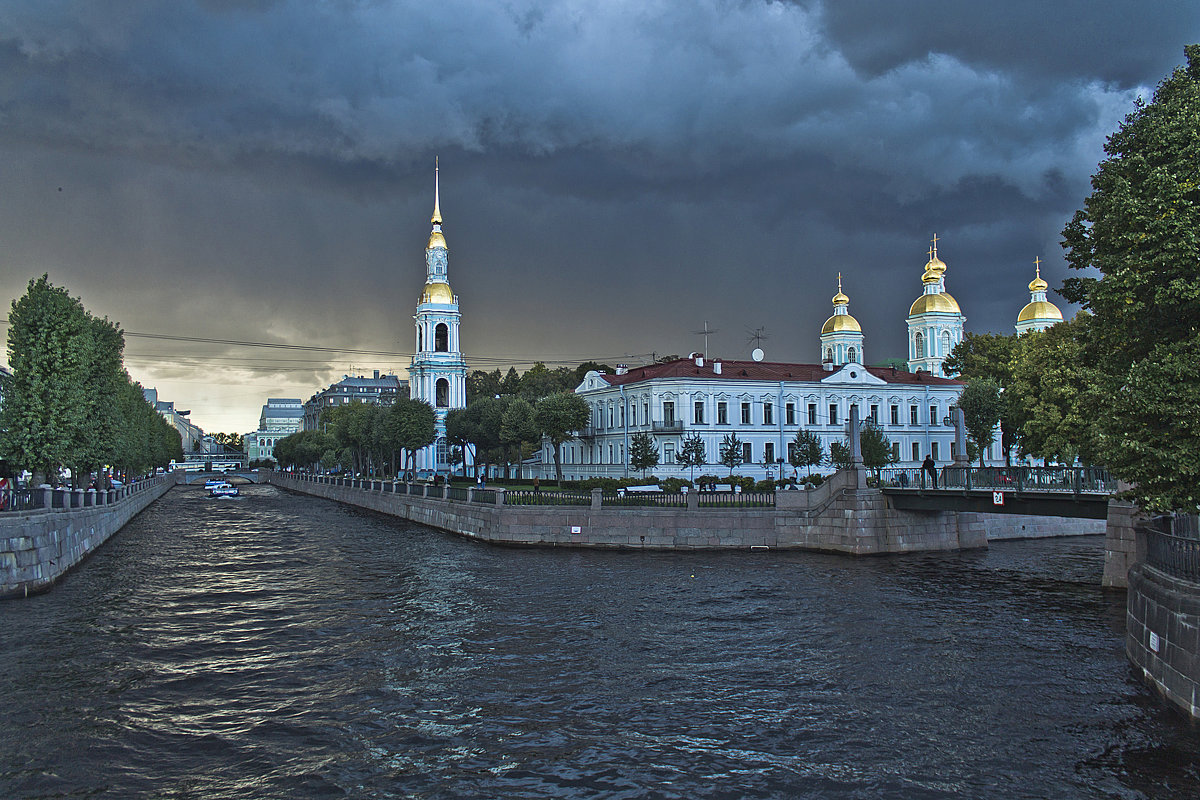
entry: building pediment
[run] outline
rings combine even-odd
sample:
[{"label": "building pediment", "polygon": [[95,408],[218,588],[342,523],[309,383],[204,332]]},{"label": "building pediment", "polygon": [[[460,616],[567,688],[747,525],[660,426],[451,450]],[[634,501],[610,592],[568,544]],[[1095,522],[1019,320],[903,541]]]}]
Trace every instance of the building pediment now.
[{"label": "building pediment", "polygon": [[871,374],[861,363],[848,363],[821,380],[821,384],[830,385],[886,385],[886,381]]}]

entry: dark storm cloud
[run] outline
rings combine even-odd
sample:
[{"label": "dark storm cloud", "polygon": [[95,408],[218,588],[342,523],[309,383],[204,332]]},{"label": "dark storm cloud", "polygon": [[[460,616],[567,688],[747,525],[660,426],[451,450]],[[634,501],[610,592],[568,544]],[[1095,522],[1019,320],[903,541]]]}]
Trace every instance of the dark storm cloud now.
[{"label": "dark storm cloud", "polygon": [[468,356],[587,356],[691,349],[705,317],[726,331],[715,343],[730,357],[742,355],[744,327],[771,326],[773,358],[809,360],[840,271],[876,359],[900,353],[908,301],[917,294],[928,235],[942,234],[951,287],[975,330],[1009,330],[1035,255],[1043,256],[1052,285],[1063,277],[1057,232],[1084,196],[1105,136],[1200,36],[1196,10],[1189,4],[756,2],[373,2],[349,0],[124,0],[113,2],[10,0],[0,5],[0,237],[8,264],[1,288],[16,295],[29,275],[47,269],[133,329],[184,328],[204,334],[218,318],[231,338],[284,341],[308,338],[389,350],[407,348],[429,211],[431,157],[441,154],[452,279],[463,301]]}]

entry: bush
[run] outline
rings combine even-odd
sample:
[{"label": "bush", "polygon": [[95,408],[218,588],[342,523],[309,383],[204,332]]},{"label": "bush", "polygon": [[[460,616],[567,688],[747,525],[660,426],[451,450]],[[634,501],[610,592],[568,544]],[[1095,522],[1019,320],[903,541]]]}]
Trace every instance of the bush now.
[{"label": "bush", "polygon": [[753,491],[760,493],[774,492],[777,487],[776,481],[772,479],[765,479],[756,482],[753,487]]},{"label": "bush", "polygon": [[693,488],[693,484],[690,480],[671,477],[665,479],[660,482],[660,487],[664,492],[677,493],[681,491],[683,487]]},{"label": "bush", "polygon": [[815,487],[823,484],[826,478],[820,473],[808,475],[805,481]]}]

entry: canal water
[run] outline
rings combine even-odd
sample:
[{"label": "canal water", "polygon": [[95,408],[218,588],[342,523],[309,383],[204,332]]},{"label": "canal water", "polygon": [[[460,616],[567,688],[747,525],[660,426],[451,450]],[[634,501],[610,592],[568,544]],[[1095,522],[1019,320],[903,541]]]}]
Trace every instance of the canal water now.
[{"label": "canal water", "polygon": [[986,552],[854,559],[806,553],[672,553],[502,549],[270,487],[251,487],[237,500],[210,500],[198,489],[178,487],[152,506],[49,594],[0,605],[0,798],[1189,798],[1200,798],[1200,731],[1163,706],[1134,679],[1122,653],[1123,595],[1101,591],[1102,543],[1098,537],[998,543]]}]

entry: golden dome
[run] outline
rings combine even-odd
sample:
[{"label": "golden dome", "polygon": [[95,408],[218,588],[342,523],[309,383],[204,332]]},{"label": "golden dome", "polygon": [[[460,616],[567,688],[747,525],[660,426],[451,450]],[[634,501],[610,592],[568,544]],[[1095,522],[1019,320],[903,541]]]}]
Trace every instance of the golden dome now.
[{"label": "golden dome", "polygon": [[441,282],[432,282],[426,284],[419,302],[424,303],[431,303],[454,304],[454,297],[451,288],[447,283]]},{"label": "golden dome", "polygon": [[849,303],[849,297],[839,290],[838,294],[835,295],[832,299],[832,303],[835,305],[845,305]]},{"label": "golden dome", "polygon": [[961,314],[960,307],[950,293],[942,292],[933,294],[923,294],[911,305],[909,315],[912,316],[930,312]]},{"label": "golden dome", "polygon": [[435,247],[440,247],[444,249],[448,249],[446,242],[443,235],[440,230],[434,230],[431,234],[427,245],[427,249],[431,249]]},{"label": "golden dome", "polygon": [[1060,309],[1052,303],[1045,301],[1034,301],[1026,305],[1021,311],[1017,319],[1018,323],[1034,320],[1043,319],[1052,319],[1061,321],[1063,317]]},{"label": "golden dome", "polygon": [[1028,288],[1030,292],[1046,291],[1049,287],[1047,282],[1040,278],[1040,275],[1028,284]]},{"label": "golden dome", "polygon": [[844,332],[862,332],[861,326],[855,318],[848,314],[835,314],[828,319],[821,330],[822,335],[826,334]]}]

